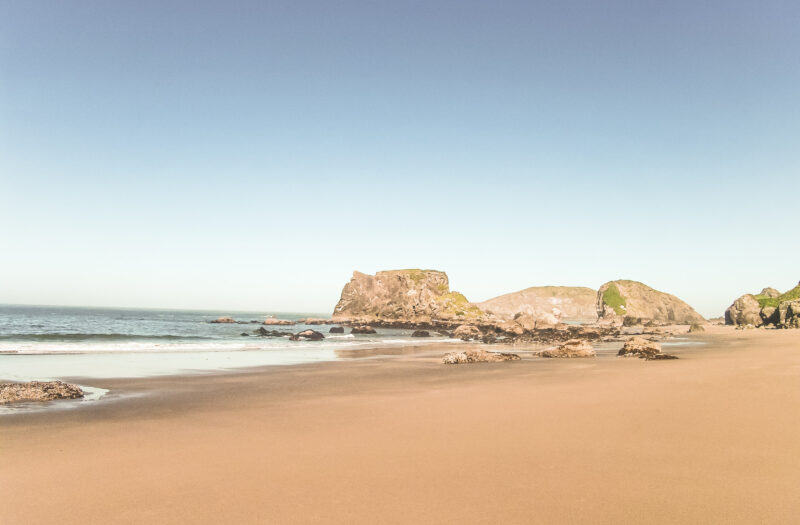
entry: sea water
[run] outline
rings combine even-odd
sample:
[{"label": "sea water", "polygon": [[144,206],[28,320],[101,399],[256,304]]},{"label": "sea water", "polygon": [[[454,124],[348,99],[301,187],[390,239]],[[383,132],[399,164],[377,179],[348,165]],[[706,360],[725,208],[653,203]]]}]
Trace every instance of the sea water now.
[{"label": "sea water", "polygon": [[[269,330],[296,332],[311,328],[326,335],[323,341],[291,341],[286,337],[262,337],[253,334],[267,317],[296,321],[309,317],[326,318],[326,314],[302,313],[169,310],[0,305],[0,380],[23,381],[83,377],[137,377],[194,373],[258,366],[297,364],[338,359],[338,351],[392,347],[430,342],[458,342],[441,336],[421,340],[411,338],[411,330],[377,328],[377,334],[330,334],[328,325],[265,326]],[[209,322],[221,316],[229,316],[245,324],[215,324]]]}]

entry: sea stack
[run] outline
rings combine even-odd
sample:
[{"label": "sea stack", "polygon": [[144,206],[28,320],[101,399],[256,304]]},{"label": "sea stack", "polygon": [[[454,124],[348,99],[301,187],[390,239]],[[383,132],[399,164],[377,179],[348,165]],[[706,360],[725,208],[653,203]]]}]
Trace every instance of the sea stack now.
[{"label": "sea stack", "polygon": [[428,324],[443,321],[449,322],[460,321],[466,322],[480,318],[483,314],[480,308],[468,301],[464,295],[450,290],[448,277],[444,272],[433,270],[408,269],[404,270],[379,271],[374,276],[355,271],[351,280],[343,288],[340,299],[333,312],[333,320],[369,324]]}]

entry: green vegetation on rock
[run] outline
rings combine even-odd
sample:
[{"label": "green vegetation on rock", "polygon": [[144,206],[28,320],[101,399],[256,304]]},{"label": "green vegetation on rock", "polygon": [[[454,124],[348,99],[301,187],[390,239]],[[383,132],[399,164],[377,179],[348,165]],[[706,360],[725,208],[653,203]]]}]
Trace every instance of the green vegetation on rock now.
[{"label": "green vegetation on rock", "polygon": [[624,315],[626,312],[626,301],[615,284],[611,284],[603,293],[603,302],[614,310],[617,315]]},{"label": "green vegetation on rock", "polygon": [[773,298],[763,295],[753,295],[762,308],[769,306],[777,308],[782,301],[791,301],[800,299],[800,284],[794,288],[777,297]]},{"label": "green vegetation on rock", "polygon": [[470,303],[464,295],[454,291],[443,294],[437,298],[437,302],[444,303],[449,311],[460,317],[479,317],[485,314],[483,311],[475,305]]}]

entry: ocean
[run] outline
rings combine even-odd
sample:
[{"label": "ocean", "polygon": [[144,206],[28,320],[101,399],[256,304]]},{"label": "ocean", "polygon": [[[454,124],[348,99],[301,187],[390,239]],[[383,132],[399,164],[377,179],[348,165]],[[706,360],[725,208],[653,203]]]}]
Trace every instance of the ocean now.
[{"label": "ocean", "polygon": [[[296,364],[340,359],[340,351],[401,346],[431,342],[458,342],[444,337],[436,336],[426,339],[411,338],[412,330],[394,329],[377,329],[378,334],[352,335],[347,327],[344,334],[329,334],[330,325],[264,326],[269,330],[296,332],[310,328],[325,334],[323,341],[291,341],[284,337],[261,337],[254,334],[264,319],[270,317],[295,321],[308,317],[326,318],[330,315],[315,313],[252,312],[103,308],[48,306],[0,305],[0,380],[24,381],[84,377],[136,377],[193,373],[258,366]],[[227,315],[246,324],[213,324],[208,321]]]}]

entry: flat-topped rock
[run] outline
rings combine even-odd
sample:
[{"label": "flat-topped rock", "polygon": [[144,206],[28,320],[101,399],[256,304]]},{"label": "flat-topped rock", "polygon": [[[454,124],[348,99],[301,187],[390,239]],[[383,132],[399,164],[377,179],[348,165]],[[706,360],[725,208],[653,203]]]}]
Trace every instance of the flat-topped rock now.
[{"label": "flat-topped rock", "polygon": [[78,399],[84,397],[84,393],[81,388],[76,385],[71,384],[60,381],[34,381],[22,383],[10,383],[0,384],[0,404],[31,401],[48,401],[62,399]]},{"label": "flat-topped rock", "polygon": [[629,317],[637,319],[637,322],[647,322],[661,324],[687,324],[706,323],[705,319],[686,303],[673,295],[661,292],[639,282],[627,280],[619,280],[605,283],[598,291],[596,298],[596,306],[598,318],[602,320],[614,320]]},{"label": "flat-topped rock", "polygon": [[230,317],[221,317],[214,320],[210,321],[210,323],[219,324],[235,324],[238,322],[237,321]]},{"label": "flat-topped rock", "polygon": [[567,341],[553,349],[546,349],[539,352],[538,355],[547,358],[572,358],[595,357],[596,353],[592,346],[588,341],[579,339],[573,339]]},{"label": "flat-topped rock", "polygon": [[372,326],[366,325],[356,325],[358,326],[353,326],[350,333],[353,334],[375,334],[376,330]]},{"label": "flat-topped rock", "polygon": [[268,318],[263,321],[262,325],[278,325],[285,326],[294,325],[295,323],[294,321],[286,320],[282,319]]},{"label": "flat-topped rock", "polygon": [[476,350],[470,350],[459,352],[451,352],[445,355],[442,360],[444,364],[460,364],[479,363],[492,362],[513,361],[520,360],[520,355],[509,353],[489,352],[483,349]]}]

